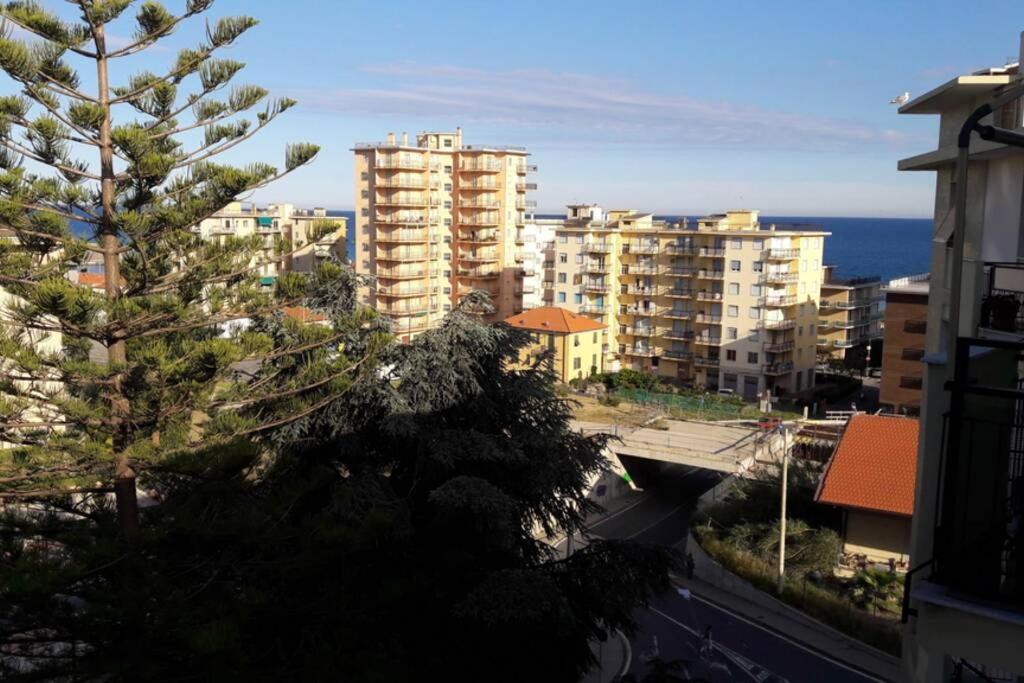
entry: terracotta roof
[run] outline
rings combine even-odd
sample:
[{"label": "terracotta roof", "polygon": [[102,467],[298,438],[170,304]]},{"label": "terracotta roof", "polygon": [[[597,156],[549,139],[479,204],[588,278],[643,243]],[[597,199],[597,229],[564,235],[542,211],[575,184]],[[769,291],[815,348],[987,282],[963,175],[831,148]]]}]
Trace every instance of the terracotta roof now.
[{"label": "terracotta roof", "polygon": [[326,317],[305,307],[283,307],[282,310],[285,315],[301,322],[310,323],[326,321]]},{"label": "terracotta roof", "polygon": [[78,284],[85,285],[96,288],[103,288],[105,284],[105,275],[102,273],[96,273],[82,272],[78,274]]},{"label": "terracotta roof", "polygon": [[909,516],[913,514],[919,425],[916,419],[903,417],[872,415],[855,415],[849,420],[823,475],[815,498],[817,502],[852,508]]},{"label": "terracotta roof", "polygon": [[603,330],[606,326],[587,317],[575,314],[563,308],[547,306],[527,310],[522,313],[507,318],[505,322],[514,327],[534,331],[569,333]]}]

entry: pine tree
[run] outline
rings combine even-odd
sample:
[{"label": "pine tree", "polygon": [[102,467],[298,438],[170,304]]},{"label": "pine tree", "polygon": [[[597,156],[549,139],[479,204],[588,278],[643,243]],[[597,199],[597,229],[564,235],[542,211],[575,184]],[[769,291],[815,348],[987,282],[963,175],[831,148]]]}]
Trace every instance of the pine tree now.
[{"label": "pine tree", "polygon": [[[286,147],[283,168],[258,162],[239,168],[219,163],[218,157],[253,137],[296,103],[286,98],[271,100],[263,87],[233,84],[244,64],[216,56],[258,23],[251,17],[226,17],[207,23],[205,41],[178,53],[162,73],[141,71],[116,84],[111,74],[211,7],[213,0],[187,0],[179,15],[150,0],[75,0],[73,20],[62,18],[33,0],[16,0],[1,7],[0,67],[20,87],[20,94],[0,97],[0,286],[8,293],[0,303],[0,441],[12,447],[0,451],[0,500],[22,504],[41,499],[72,514],[86,514],[113,490],[122,535],[131,540],[139,535],[138,487],[172,463],[179,467],[201,448],[238,439],[259,440],[344,394],[375,347],[362,328],[372,314],[353,315],[354,277],[345,265],[329,258],[307,273],[283,273],[269,292],[257,277],[265,263],[260,236],[202,240],[193,227],[237,198],[299,169],[313,159],[319,147],[304,142]],[[91,256],[103,261],[103,292],[71,282],[65,275]],[[317,327],[282,316],[282,307],[305,305],[324,311],[331,324]],[[111,26],[132,21],[126,12],[135,5],[135,32],[127,43],[111,41]],[[281,263],[304,246],[279,240],[272,262]],[[248,330],[225,337],[222,325],[242,317],[254,321]],[[337,231],[339,226],[326,219],[313,227],[312,240]],[[72,63],[88,66],[81,78]]]}]

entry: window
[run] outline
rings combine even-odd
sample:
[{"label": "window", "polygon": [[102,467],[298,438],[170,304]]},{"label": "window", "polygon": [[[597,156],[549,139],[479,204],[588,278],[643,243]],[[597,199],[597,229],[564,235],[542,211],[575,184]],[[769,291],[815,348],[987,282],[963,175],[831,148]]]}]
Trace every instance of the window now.
[{"label": "window", "polygon": [[363,244],[362,242],[362,251],[367,252],[369,251],[369,243],[364,242]]},{"label": "window", "polygon": [[450,218],[445,218],[444,221],[444,226],[447,227],[451,227],[452,223],[452,219]]},{"label": "window", "polygon": [[899,382],[900,388],[913,389],[922,389],[922,378],[918,377],[905,376],[901,376]]},{"label": "window", "polygon": [[728,283],[728,293],[731,295],[738,295],[740,291],[740,287],[739,283]]},{"label": "window", "polygon": [[568,262],[568,257],[567,253],[559,253],[559,263],[563,264],[567,264]]},{"label": "window", "polygon": [[444,185],[444,189],[447,193],[452,191],[452,184],[450,183],[445,183]]},{"label": "window", "polygon": [[763,249],[763,239],[753,239],[752,242],[752,248],[759,251]]},{"label": "window", "polygon": [[743,240],[735,238],[731,240],[731,248],[737,250],[742,249],[742,241]]},{"label": "window", "polygon": [[[598,333],[594,331],[592,338],[592,342],[597,344],[598,340]],[[595,363],[596,361],[596,355],[595,357]]]},{"label": "window", "polygon": [[577,357],[573,359],[573,369],[577,370],[581,368],[581,358]]},{"label": "window", "polygon": [[908,347],[903,349],[901,356],[902,360],[914,361],[918,361],[922,359],[924,355],[924,349]]},{"label": "window", "polygon": [[454,171],[452,165],[444,165],[443,169],[446,174],[450,174]]},{"label": "window", "polygon": [[751,319],[760,319],[761,315],[761,309],[758,307],[750,307],[748,313],[748,317]]},{"label": "window", "polygon": [[446,234],[443,238],[443,243],[448,244],[452,243],[451,242],[451,236]]},{"label": "window", "polygon": [[580,346],[580,342],[579,335],[573,335],[573,346],[576,347]]},{"label": "window", "polygon": [[369,210],[366,206],[361,209],[361,216],[365,217],[369,215]]},{"label": "window", "polygon": [[452,204],[451,200],[445,200],[443,204],[444,209],[450,209],[452,208]]},{"label": "window", "polygon": [[756,329],[750,332],[749,339],[751,342],[755,342],[759,341],[759,333]]},{"label": "window", "polygon": [[557,273],[557,282],[560,284],[565,284],[567,281],[567,274],[564,272],[561,272]]},{"label": "window", "polygon": [[798,292],[801,296],[805,294],[806,292],[806,285],[802,280],[799,284]]},{"label": "window", "polygon": [[443,276],[446,278],[450,278],[451,276],[451,271],[449,270],[444,270],[443,272]]},{"label": "window", "polygon": [[723,373],[723,388],[727,389],[736,390],[737,386],[737,375],[733,373]]},{"label": "window", "polygon": [[734,350],[726,350],[726,360],[729,361],[735,361],[736,359],[736,351]]},{"label": "window", "polygon": [[557,301],[560,303],[565,303],[566,301],[566,293],[564,292],[558,292],[557,295]]},{"label": "window", "polygon": [[452,146],[452,140],[449,138],[444,138],[443,141],[443,146],[449,148],[453,147]]},{"label": "window", "polygon": [[576,254],[575,258],[575,262],[578,266],[579,265],[583,264],[584,255],[582,254]]},{"label": "window", "polygon": [[580,234],[579,234],[575,236],[575,243],[581,246],[584,242],[584,235]]},{"label": "window", "polygon": [[739,313],[738,310],[738,306],[732,305],[727,306],[727,313],[728,317],[738,317]]},{"label": "window", "polygon": [[565,234],[560,234],[558,237],[558,242],[561,244],[566,244],[568,241],[568,236]]},{"label": "window", "polygon": [[369,197],[369,191],[365,189],[361,191],[361,197],[364,198],[364,199]]},{"label": "window", "polygon": [[926,321],[922,320],[906,320],[904,323],[904,332],[914,334],[925,334],[927,327]]},{"label": "window", "polygon": [[449,253],[444,253],[443,256],[443,260],[448,261],[452,260],[451,259],[451,254]]},{"label": "window", "polygon": [[443,289],[443,293],[446,295],[450,295],[451,293],[451,288],[449,287],[444,287]]},{"label": "window", "polygon": [[733,272],[741,272],[741,261],[737,260],[730,260],[730,270]]},{"label": "window", "polygon": [[732,340],[737,339],[738,333],[737,328],[733,327],[728,327],[726,330],[726,338]]},{"label": "window", "polygon": [[803,350],[802,348],[797,348],[797,359],[802,358],[802,354]]},{"label": "window", "polygon": [[369,176],[368,172],[364,171],[362,172],[361,173],[361,180],[366,181],[367,181]]},{"label": "window", "polygon": [[748,352],[747,357],[747,362],[750,364],[757,364],[759,360],[759,356],[757,352]]},{"label": "window", "polygon": [[762,273],[764,264],[762,261],[756,261],[752,263],[752,271],[755,273]]},{"label": "window", "polygon": [[802,326],[798,326],[797,328],[798,332],[798,336],[802,337],[803,335],[803,328]]},{"label": "window", "polygon": [[583,295],[579,293],[575,293],[577,294],[574,294],[574,302],[577,306],[583,303]]},{"label": "window", "polygon": [[761,296],[762,292],[761,286],[756,284],[752,284],[750,288],[750,295],[757,297]]}]

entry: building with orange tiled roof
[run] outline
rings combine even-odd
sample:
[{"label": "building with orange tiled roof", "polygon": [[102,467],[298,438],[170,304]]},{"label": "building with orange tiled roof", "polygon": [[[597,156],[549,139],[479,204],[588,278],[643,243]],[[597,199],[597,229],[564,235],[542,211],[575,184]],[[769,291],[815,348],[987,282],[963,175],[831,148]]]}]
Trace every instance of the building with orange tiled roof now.
[{"label": "building with orange tiled roof", "polygon": [[505,324],[531,332],[534,343],[523,351],[520,362],[525,365],[547,350],[553,351],[552,367],[563,382],[586,377],[604,371],[604,359],[603,346],[606,342],[607,329],[605,325],[586,316],[576,314],[563,308],[550,306],[531,309],[507,318]]},{"label": "building with orange tiled roof", "polygon": [[844,514],[843,533],[844,553],[847,557],[864,556],[870,562],[893,562],[905,569],[909,560],[911,522],[914,504],[919,423],[916,419],[892,416],[859,414],[851,417],[822,476],[815,498],[816,502],[842,507]]}]

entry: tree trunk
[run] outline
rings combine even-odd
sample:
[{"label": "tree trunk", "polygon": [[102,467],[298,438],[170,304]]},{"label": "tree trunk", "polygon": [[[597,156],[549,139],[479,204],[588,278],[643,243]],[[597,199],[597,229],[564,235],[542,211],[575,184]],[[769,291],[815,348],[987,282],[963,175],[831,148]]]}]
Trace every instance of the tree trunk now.
[{"label": "tree trunk", "polygon": [[[116,195],[111,132],[112,115],[105,43],[105,27],[101,25],[95,28],[99,101],[104,110],[104,117],[99,130],[101,190],[101,218],[100,241],[104,259],[104,282],[106,297],[113,299],[120,296],[120,271],[118,231],[114,221]],[[122,384],[123,370],[119,370],[110,388],[113,430],[112,444],[114,454],[117,458],[114,488],[120,525],[125,538],[132,539],[138,535],[139,524],[135,473],[129,465],[125,453],[129,443],[128,403],[123,393]],[[124,339],[107,340],[108,362],[110,366],[124,366],[127,360]]]}]

